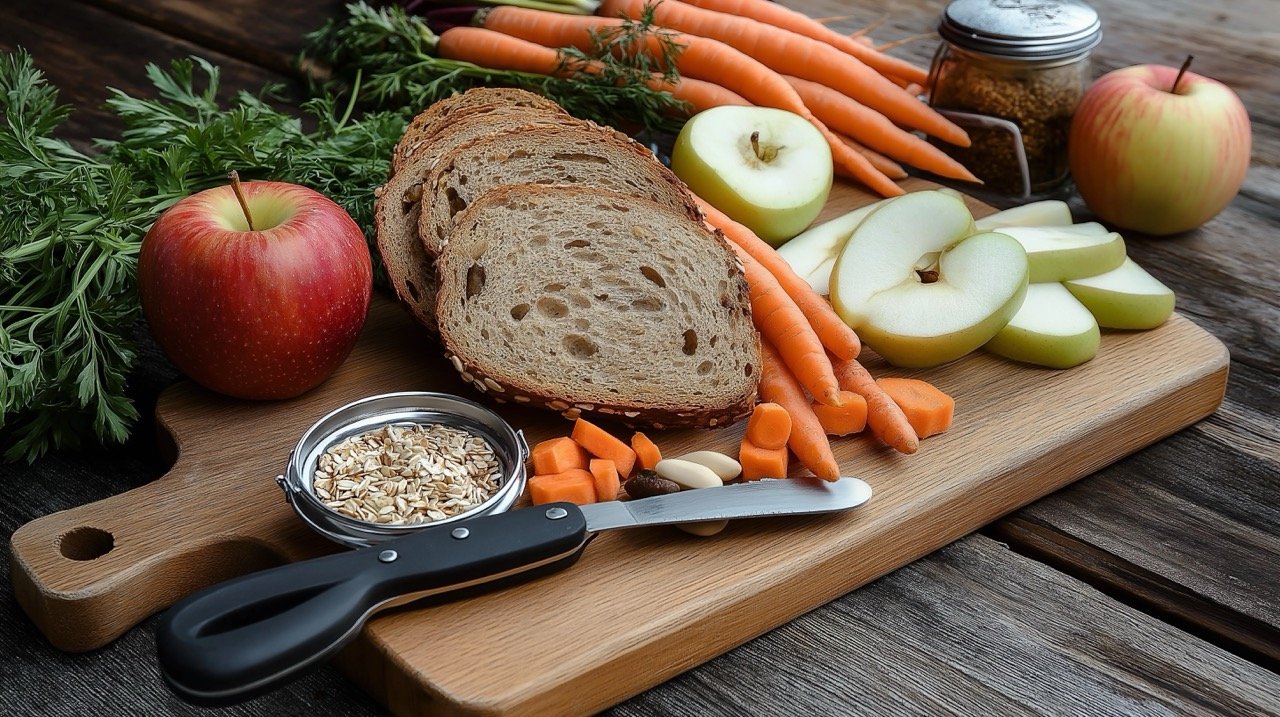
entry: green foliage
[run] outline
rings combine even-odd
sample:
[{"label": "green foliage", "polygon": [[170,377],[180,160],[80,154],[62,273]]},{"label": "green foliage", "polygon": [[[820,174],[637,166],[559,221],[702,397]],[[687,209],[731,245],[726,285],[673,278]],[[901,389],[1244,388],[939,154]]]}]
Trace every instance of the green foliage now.
[{"label": "green foliage", "polygon": [[335,101],[326,95],[303,104],[304,118],[274,109],[270,104],[278,88],[268,87],[258,94],[238,93],[228,102],[219,102],[219,69],[200,58],[176,61],[167,71],[151,64],[146,69],[158,97],[142,100],[114,90],[107,106],[121,118],[125,128],[119,140],[97,142],[102,153],[86,156],[52,134],[69,113],[26,52],[0,54],[0,278],[0,442],[7,460],[33,460],[52,447],[72,447],[91,434],[105,442],[123,441],[138,412],[124,394],[126,375],[136,359],[130,332],[140,313],[136,291],[136,257],[146,230],[163,210],[192,192],[223,184],[231,168],[247,179],[272,179],[311,186],[340,202],[372,238],[373,190],[386,180],[391,152],[406,123],[404,112],[371,113],[352,122],[349,105],[340,116]]},{"label": "green foliage", "polygon": [[[657,36],[665,60],[673,60],[682,48],[647,22],[627,22],[619,30],[598,35],[590,52],[562,50],[563,67],[573,72],[564,78],[520,72],[488,69],[469,63],[434,57],[437,38],[423,19],[411,16],[395,5],[376,9],[360,1],[347,6],[347,17],[328,21],[323,27],[307,35],[307,43],[301,61],[304,70],[325,78],[317,84],[327,92],[345,92],[354,88],[361,105],[377,108],[423,108],[444,97],[478,86],[509,86],[528,90],[551,98],[575,116],[621,127],[637,127],[655,134],[678,131],[685,105],[668,93],[650,88],[651,71],[675,80],[674,62],[654,63],[635,49],[646,46],[649,38]],[[600,64],[602,72],[588,73],[580,69],[590,60]]]}]

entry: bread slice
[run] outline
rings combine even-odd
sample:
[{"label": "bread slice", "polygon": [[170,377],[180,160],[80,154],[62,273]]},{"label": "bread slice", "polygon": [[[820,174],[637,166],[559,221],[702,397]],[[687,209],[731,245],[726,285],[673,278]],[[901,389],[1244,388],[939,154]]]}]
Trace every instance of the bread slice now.
[{"label": "bread slice", "polygon": [[578,125],[550,125],[536,129],[520,128],[478,138],[442,154],[424,185],[423,208],[419,221],[419,237],[426,245],[427,254],[439,255],[447,241],[456,215],[493,187],[511,184],[584,185],[647,199],[699,218],[698,207],[685,185],[643,145],[612,129],[585,122]]},{"label": "bread slice", "polygon": [[435,102],[411,121],[393,151],[391,168],[393,173],[397,171],[435,134],[448,127],[450,118],[455,115],[472,114],[482,114],[509,108],[521,108],[527,110],[522,115],[527,118],[539,113],[568,116],[567,112],[554,102],[534,93],[514,88],[493,88],[483,87],[473,89]]},{"label": "bread slice", "polygon": [[524,105],[484,105],[483,111],[457,110],[451,114],[446,127],[428,135],[428,140],[417,146],[416,151],[397,172],[393,172],[388,182],[375,192],[375,223],[376,245],[392,288],[414,318],[430,331],[435,332],[435,276],[432,258],[427,255],[418,236],[419,211],[424,179],[440,155],[459,145],[492,132],[515,128],[530,129],[541,125],[582,122],[568,115],[540,111]]},{"label": "bread slice", "polygon": [[656,428],[724,426],[747,414],[754,404],[761,358],[741,265],[724,240],[689,215],[644,199],[583,187],[508,185],[489,191],[462,213],[438,261],[437,321],[447,356],[465,380],[495,399],[551,408],[570,420],[589,413]]}]

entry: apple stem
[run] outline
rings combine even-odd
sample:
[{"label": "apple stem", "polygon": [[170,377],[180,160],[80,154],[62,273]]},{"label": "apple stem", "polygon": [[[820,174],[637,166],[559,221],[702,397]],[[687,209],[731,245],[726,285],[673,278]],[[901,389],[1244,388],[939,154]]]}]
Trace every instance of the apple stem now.
[{"label": "apple stem", "polygon": [[1171,88],[1170,92],[1177,95],[1178,85],[1194,59],[1194,55],[1188,55],[1186,59],[1181,66]]},{"label": "apple stem", "polygon": [[233,191],[239,203],[248,225],[250,231],[255,231],[253,220],[243,192],[239,176],[237,170],[231,170],[228,175]]}]

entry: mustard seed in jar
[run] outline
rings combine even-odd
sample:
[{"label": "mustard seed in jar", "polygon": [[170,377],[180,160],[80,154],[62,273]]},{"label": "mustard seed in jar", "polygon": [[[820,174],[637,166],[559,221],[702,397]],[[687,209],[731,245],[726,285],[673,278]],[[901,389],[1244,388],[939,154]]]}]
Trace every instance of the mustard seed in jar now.
[{"label": "mustard seed in jar", "polygon": [[1072,116],[1090,79],[1089,52],[1101,41],[1101,28],[1097,13],[1080,0],[953,0],[946,8],[938,28],[942,41],[930,70],[929,103],[966,128],[973,143],[967,149],[939,142],[940,146],[983,180],[986,189],[1010,196],[1024,196],[1053,190],[1068,177],[1066,145]]}]

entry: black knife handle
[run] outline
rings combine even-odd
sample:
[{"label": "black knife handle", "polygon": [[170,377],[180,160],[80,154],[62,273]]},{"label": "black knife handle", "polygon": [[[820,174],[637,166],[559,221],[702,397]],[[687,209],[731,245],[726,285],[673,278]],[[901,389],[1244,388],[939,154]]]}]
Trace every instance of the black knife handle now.
[{"label": "black knife handle", "polygon": [[555,503],[432,528],[378,546],[269,569],[224,582],[190,596],[167,611],[158,627],[157,648],[161,671],[172,690],[188,702],[211,705],[238,702],[276,687],[331,655],[356,636],[366,619],[377,610],[424,598],[458,595],[523,580],[566,567],[577,559],[588,538],[584,515],[573,503]]}]

